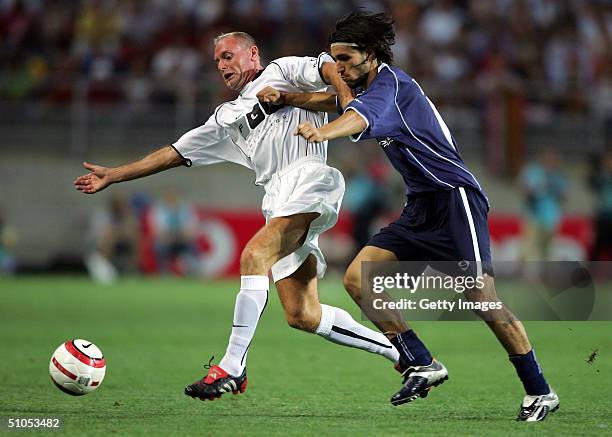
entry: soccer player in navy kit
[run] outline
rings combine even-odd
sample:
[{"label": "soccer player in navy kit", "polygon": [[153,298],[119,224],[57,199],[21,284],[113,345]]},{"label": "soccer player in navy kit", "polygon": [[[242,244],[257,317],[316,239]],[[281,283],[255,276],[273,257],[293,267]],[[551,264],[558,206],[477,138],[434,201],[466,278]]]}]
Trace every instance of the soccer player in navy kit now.
[{"label": "soccer player in navy kit", "polygon": [[[492,270],[487,215],[490,206],[481,186],[462,160],[455,142],[438,111],[414,79],[400,69],[391,66],[392,54],[390,47],[394,42],[393,19],[387,15],[357,12],[340,19],[329,39],[331,53],[341,77],[355,93],[355,97],[339,94],[337,99],[343,111],[339,118],[318,128],[307,122],[299,125],[297,133],[310,142],[325,141],[348,135],[353,140],[376,138],[394,167],[402,176],[407,188],[407,201],[401,216],[374,236],[355,258],[347,270],[344,281],[346,289],[363,309],[365,304],[361,288],[361,261],[473,261],[485,278],[485,286],[481,292],[496,299]],[[541,421],[558,408],[559,398],[544,378],[522,323],[504,306],[487,323],[506,350],[526,390],[517,421]],[[429,389],[448,378],[447,370],[442,363],[433,358],[424,344],[399,314],[384,320],[372,320],[400,352],[404,378],[403,386],[390,400],[395,406],[427,395]],[[264,100],[292,104],[292,96],[269,91]],[[312,97],[310,107],[324,109],[316,102],[328,102],[328,99]]]}]

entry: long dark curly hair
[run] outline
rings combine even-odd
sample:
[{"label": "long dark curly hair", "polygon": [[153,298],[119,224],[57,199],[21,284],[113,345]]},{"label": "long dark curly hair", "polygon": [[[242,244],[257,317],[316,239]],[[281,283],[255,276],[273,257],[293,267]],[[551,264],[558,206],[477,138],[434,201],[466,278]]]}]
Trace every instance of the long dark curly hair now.
[{"label": "long dark curly hair", "polygon": [[360,10],[344,16],[337,21],[335,30],[330,36],[328,42],[330,44],[337,42],[344,42],[357,44],[359,49],[374,54],[377,59],[381,62],[392,64],[393,60],[393,55],[391,47],[395,42],[395,32],[393,26],[394,20],[389,14],[383,13],[374,13]]}]

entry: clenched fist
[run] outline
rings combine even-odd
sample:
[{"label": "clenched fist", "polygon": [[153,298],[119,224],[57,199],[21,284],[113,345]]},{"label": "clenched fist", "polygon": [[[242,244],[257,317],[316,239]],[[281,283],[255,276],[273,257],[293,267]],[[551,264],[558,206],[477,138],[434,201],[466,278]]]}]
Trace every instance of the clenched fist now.
[{"label": "clenched fist", "polygon": [[274,105],[285,105],[285,95],[280,91],[272,87],[267,86],[258,92],[256,96],[260,102],[269,104]]},{"label": "clenched fist", "polygon": [[306,122],[299,124],[297,130],[293,135],[300,135],[308,141],[310,142],[317,143],[322,142],[328,139],[322,134],[320,130],[308,122]]}]

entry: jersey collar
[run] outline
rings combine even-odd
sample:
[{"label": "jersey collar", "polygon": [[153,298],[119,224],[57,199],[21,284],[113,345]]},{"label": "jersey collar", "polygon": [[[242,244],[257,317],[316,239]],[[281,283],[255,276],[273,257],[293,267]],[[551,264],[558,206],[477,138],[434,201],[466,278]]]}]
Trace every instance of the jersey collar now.
[{"label": "jersey collar", "polygon": [[241,97],[245,91],[249,88],[251,84],[255,82],[261,75],[263,73],[264,69],[260,69],[255,75],[250,82],[247,83],[242,89],[239,94],[240,94]]}]

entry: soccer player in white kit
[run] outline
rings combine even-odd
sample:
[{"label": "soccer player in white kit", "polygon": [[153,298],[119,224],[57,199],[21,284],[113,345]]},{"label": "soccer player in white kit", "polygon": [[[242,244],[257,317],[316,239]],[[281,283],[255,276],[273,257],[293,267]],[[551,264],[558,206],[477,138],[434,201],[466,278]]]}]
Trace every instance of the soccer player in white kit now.
[{"label": "soccer player in white kit", "polygon": [[259,319],[267,303],[270,269],[289,325],[300,330],[315,333],[333,342],[379,354],[397,364],[400,356],[385,336],[357,323],[346,311],[319,303],[316,279],[324,274],[326,264],[318,245],[318,236],[336,223],[345,186],[341,172],[326,165],[327,142],[312,143],[293,135],[299,124],[307,121],[319,127],[327,122],[327,114],[288,106],[269,106],[258,101],[257,92],[267,87],[293,93],[325,90],[329,85],[344,86],[329,55],[323,54],[318,57],[287,57],[274,60],[264,69],[261,65],[258,47],[251,36],[242,32],[233,32],[216,37],[214,55],[217,67],[227,87],[240,93],[235,100],[221,104],[205,124],[186,133],[173,144],[162,148],[135,162],[114,168],[84,163],[90,173],[79,177],[74,182],[76,189],[87,194],[93,194],[112,184],[146,176],[182,165],[189,167],[232,161],[255,171],[255,183],[265,188],[262,210],[267,222],[246,245],[240,258],[241,284],[236,300],[232,329],[226,353],[218,365],[208,365],[208,375],[185,388],[185,394],[195,398],[212,400],[227,392],[240,393],[247,389],[246,358]]}]

